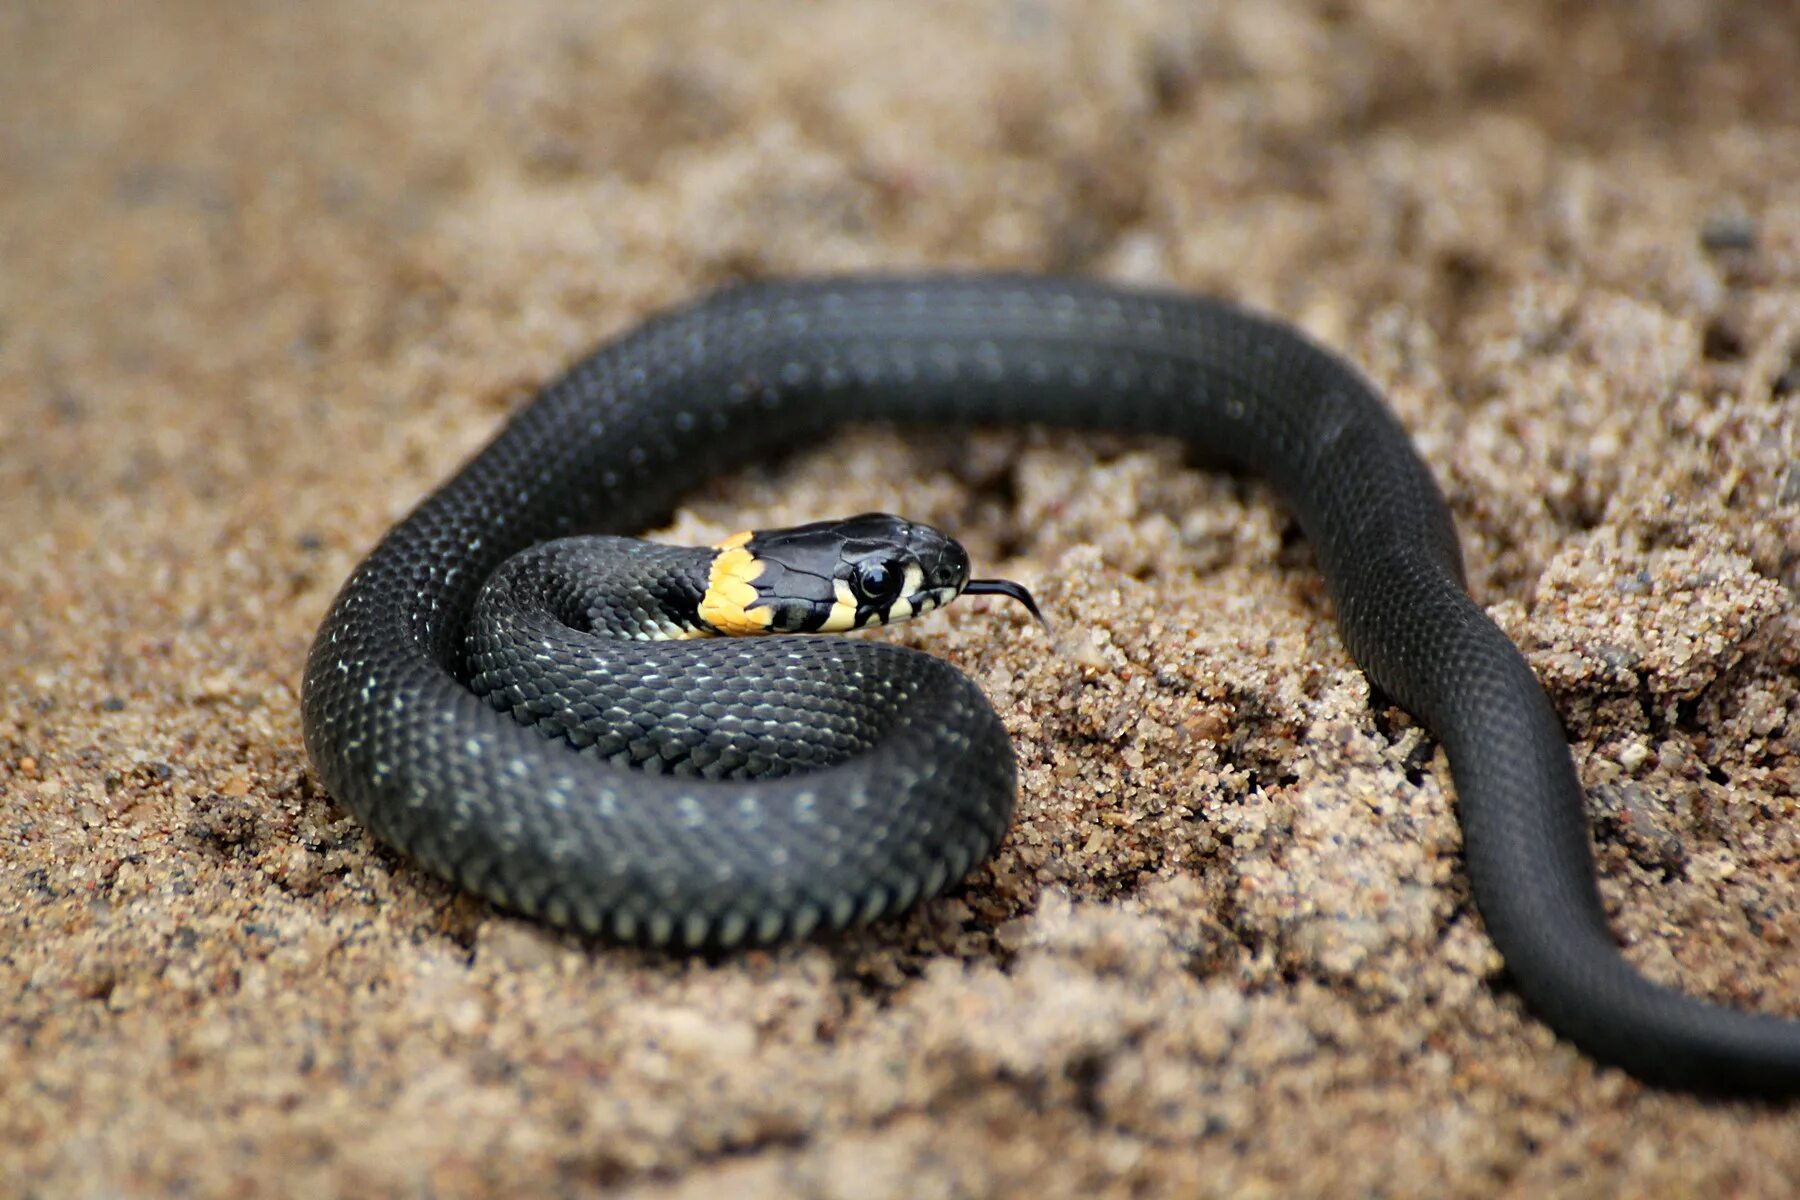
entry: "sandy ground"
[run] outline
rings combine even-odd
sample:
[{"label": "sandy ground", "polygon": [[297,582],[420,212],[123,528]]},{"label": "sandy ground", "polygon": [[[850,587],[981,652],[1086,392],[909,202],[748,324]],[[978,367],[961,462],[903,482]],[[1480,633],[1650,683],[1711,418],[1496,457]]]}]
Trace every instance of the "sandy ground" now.
[{"label": "sandy ground", "polygon": [[1371,708],[1292,523],[1257,483],[1189,472],[1170,447],[1009,431],[969,437],[864,431],[697,495],[675,524],[684,535],[889,506],[954,526],[989,570],[1024,579],[1071,634],[1055,649],[1006,606],[968,603],[901,635],[961,663],[984,685],[1016,735],[1023,787],[1014,834],[962,892],[896,924],[833,942],[696,962],[581,944],[492,911],[379,850],[309,774],[296,717],[299,668],[316,622],[357,556],[556,367],[654,308],[743,275],[928,264],[1053,268],[1183,284],[1286,314],[1350,355],[1384,385],[1454,502],[1478,595],[1530,653],[1564,714],[1591,797],[1606,898],[1643,969],[1728,1003],[1800,1016],[1800,467],[1800,35],[1786,3],[1490,4],[1486,0],[758,3],[220,5],[196,2],[0,6],[0,1194],[31,1197],[304,1196],[1781,1196],[1800,1178],[1800,1113],[1654,1093],[1558,1044],[1509,991],[1468,901],[1443,756],[1397,711]]}]

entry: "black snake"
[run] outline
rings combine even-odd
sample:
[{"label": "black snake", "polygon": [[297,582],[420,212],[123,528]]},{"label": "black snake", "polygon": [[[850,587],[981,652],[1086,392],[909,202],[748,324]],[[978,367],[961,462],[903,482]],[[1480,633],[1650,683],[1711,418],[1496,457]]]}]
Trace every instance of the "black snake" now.
[{"label": "black snake", "polygon": [[[386,536],[346,583],[318,634],[304,677],[303,714],[308,751],[329,790],[387,843],[496,902],[553,922],[626,938],[691,946],[774,940],[873,918],[928,897],[962,877],[1001,838],[1011,811],[1015,769],[1002,727],[973,684],[930,657],[879,644],[848,651],[840,639],[729,639],[670,644],[698,658],[604,674],[618,688],[614,715],[642,722],[637,705],[716,710],[782,695],[780,721],[814,723],[819,705],[850,704],[874,730],[863,749],[820,771],[741,780],[653,773],[579,756],[497,711],[471,691],[467,628],[478,590],[504,559],[539,542],[578,532],[634,533],[667,511],[683,491],[736,464],[848,422],[1030,423],[1176,435],[1206,459],[1254,471],[1276,485],[1316,549],[1346,645],[1372,681],[1442,740],[1456,781],[1466,863],[1479,911],[1519,990],[1542,1019],[1588,1052],[1654,1082],[1708,1090],[1786,1092],[1800,1088],[1800,1023],[1718,1007],[1646,981],[1618,952],[1596,890],[1579,781],[1557,716],[1521,654],[1465,593],[1453,523],[1433,479],[1379,396],[1353,369],[1288,326],[1210,299],[1048,278],[951,276],[782,282],[740,287],[650,320],[549,383],[482,452]],[[787,674],[807,675],[813,692],[785,693]],[[769,655],[812,660],[791,671]]]}]

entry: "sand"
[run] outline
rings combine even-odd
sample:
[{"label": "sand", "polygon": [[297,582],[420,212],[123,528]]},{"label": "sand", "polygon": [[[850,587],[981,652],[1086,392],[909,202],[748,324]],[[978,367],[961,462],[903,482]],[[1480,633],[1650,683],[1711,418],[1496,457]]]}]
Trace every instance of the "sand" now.
[{"label": "sand", "polygon": [[1564,717],[1591,800],[1606,903],[1643,970],[1729,1004],[1800,1017],[1800,466],[1800,31],[1786,3],[1596,5],[1397,0],[686,3],[258,6],[162,1],[0,7],[0,1193],[21,1197],[224,1196],[1781,1196],[1800,1178],[1800,1113],[1651,1091],[1559,1043],[1511,993],[1469,901],[1443,755],[1402,713],[1376,706],[1338,640],[1309,549],[1261,484],[1188,470],[1173,447],[1113,438],[860,431],[696,494],[668,532],[688,537],[885,506],[953,526],[987,570],[1030,584],[1064,634],[1054,645],[1002,603],[969,602],[894,635],[954,660],[984,685],[1015,735],[1023,785],[1013,834],[963,890],[901,921],[829,942],[695,961],[580,943],[489,909],[378,848],[311,776],[300,740],[296,687],[311,632],[358,555],[560,365],[656,308],[742,276],[920,265],[1059,269],[1208,290],[1290,317],[1361,364],[1386,390],[1456,509],[1475,593],[1528,652]]}]

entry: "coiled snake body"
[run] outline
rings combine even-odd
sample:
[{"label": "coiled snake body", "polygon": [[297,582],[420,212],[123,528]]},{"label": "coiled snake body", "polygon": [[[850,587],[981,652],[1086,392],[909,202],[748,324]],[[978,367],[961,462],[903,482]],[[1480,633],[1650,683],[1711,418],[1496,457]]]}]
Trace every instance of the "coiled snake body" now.
[{"label": "coiled snake body", "polygon": [[[727,713],[762,704],[767,721],[813,723],[831,706],[859,705],[867,746],[826,770],[767,778],[711,780],[638,771],[577,755],[510,719],[471,692],[466,628],[479,588],[504,559],[536,543],[578,532],[635,533],[714,472],[848,422],[1033,423],[1180,436],[1204,457],[1271,479],[1316,549],[1346,646],[1373,682],[1442,740],[1453,772],[1473,896],[1515,984],[1542,1019],[1585,1050],[1654,1082],[1710,1090],[1789,1092],[1800,1088],[1800,1023],[1720,1008],[1648,982],[1617,951],[1596,891],[1579,784],[1558,718],[1518,650],[1466,595],[1452,520],[1430,475],[1378,395],[1354,370],[1289,327],[1210,299],[1043,278],[954,276],[775,283],[738,288],[651,320],[549,383],[482,452],[385,537],[343,587],[309,655],[302,700],[306,747],[327,788],[386,842],[493,901],[549,921],[622,938],[695,946],[771,940],[876,917],[930,896],[961,877],[998,842],[1011,812],[1015,770],[1003,728],[976,688],[945,663],[895,647],[821,639],[736,639],[680,643],[694,658],[676,671],[651,661],[612,676],[619,718],[706,704]],[[805,674],[813,691],[788,692],[786,675]]]}]

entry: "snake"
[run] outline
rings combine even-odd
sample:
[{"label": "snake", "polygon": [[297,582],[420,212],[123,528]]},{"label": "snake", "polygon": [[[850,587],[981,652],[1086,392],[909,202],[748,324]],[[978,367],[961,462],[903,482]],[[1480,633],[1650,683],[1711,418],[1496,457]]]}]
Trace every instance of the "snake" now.
[{"label": "snake", "polygon": [[[336,594],[308,655],[300,701],[305,748],[325,788],[384,844],[500,907],[600,938],[716,952],[827,933],[908,909],[953,887],[992,851],[1010,824],[1018,775],[1004,725],[975,684],[944,660],[898,645],[856,637],[701,637],[661,616],[662,634],[593,647],[594,599],[559,573],[565,538],[627,538],[655,525],[701,483],[851,423],[975,426],[1022,424],[1176,437],[1200,464],[1243,471],[1270,482],[1314,549],[1344,646],[1380,696],[1410,712],[1441,746],[1449,764],[1470,894],[1512,986],[1538,1018],[1585,1053],[1654,1085],[1712,1093],[1779,1095],[1800,1091],[1800,1021],[1725,1006],[1649,980],[1621,952],[1598,893],[1582,786],[1561,720],[1524,656],[1468,593],[1453,517],[1428,468],[1377,389],[1350,363],[1287,323],[1211,296],[1075,278],[950,272],[742,282],[651,316],[546,383],[477,454],[380,539]],[[711,549],[698,597],[717,584],[737,618],[770,623],[780,599],[760,595],[754,534]],[[668,769],[645,769],[654,728],[733,725],[752,742]],[[808,729],[837,730],[815,769],[771,769],[758,749]],[[544,560],[513,574],[507,560],[536,552]]]}]

